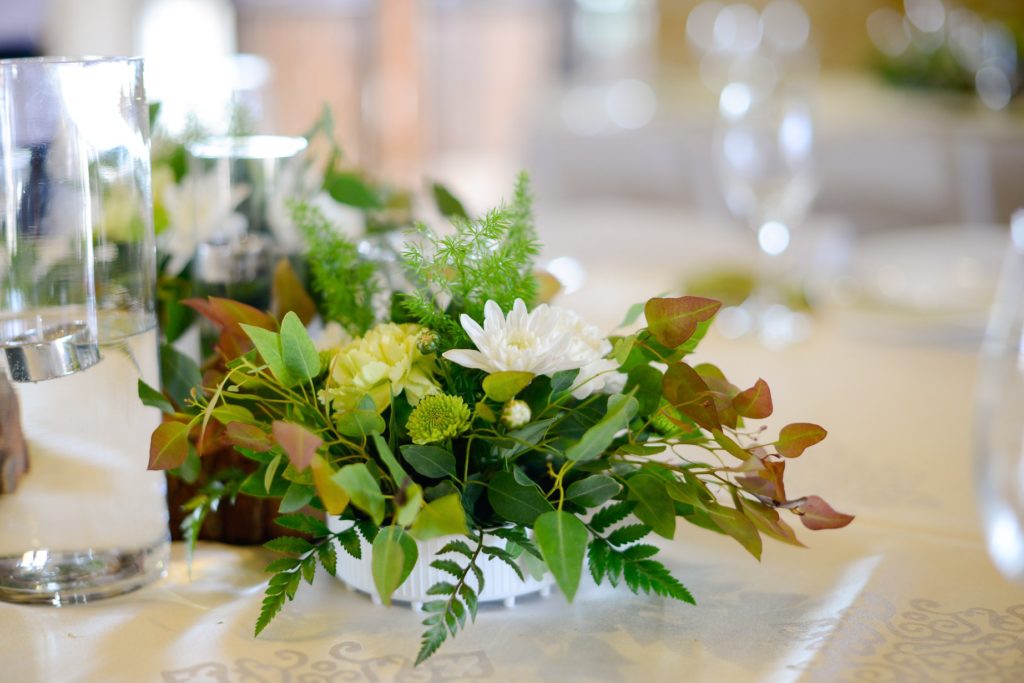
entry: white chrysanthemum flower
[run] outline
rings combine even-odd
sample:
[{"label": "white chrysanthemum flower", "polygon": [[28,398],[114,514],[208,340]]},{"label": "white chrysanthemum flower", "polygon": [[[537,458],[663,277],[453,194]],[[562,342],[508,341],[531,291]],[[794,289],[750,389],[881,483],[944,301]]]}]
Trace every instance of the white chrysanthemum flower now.
[{"label": "white chrysanthemum flower", "polygon": [[171,183],[164,187],[162,199],[169,218],[169,225],[160,237],[161,249],[171,256],[166,271],[172,275],[178,275],[193,257],[197,244],[217,237],[226,238],[238,237],[245,232],[247,224],[245,217],[234,211],[250,194],[249,186],[242,185],[233,186],[229,197],[224,197],[212,173],[188,178],[180,185]]},{"label": "white chrysanthemum flower", "polygon": [[478,350],[454,349],[443,354],[446,359],[462,366],[484,370],[489,373],[514,370],[549,375],[565,370],[580,369],[573,394],[579,400],[595,393],[613,393],[622,391],[627,377],[618,370],[618,364],[604,357],[611,351],[611,346],[594,325],[588,323],[572,311],[542,304],[528,313],[522,300],[517,299],[506,318],[494,301],[487,301],[483,328],[465,314],[460,321]]},{"label": "white chrysanthemum flower", "polygon": [[572,343],[572,333],[565,312],[542,304],[529,313],[522,299],[517,299],[507,317],[492,299],[485,304],[483,327],[464,313],[459,320],[478,350],[454,349],[442,354],[446,359],[464,367],[479,369],[489,373],[508,371],[529,372],[538,375],[551,375],[559,371],[575,369],[581,366],[567,351]]}]

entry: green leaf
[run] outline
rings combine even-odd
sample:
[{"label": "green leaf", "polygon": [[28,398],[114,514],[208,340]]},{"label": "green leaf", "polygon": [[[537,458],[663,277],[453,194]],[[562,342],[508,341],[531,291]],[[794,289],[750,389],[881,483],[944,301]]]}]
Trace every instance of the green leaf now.
[{"label": "green leaf", "polygon": [[138,395],[144,405],[160,409],[162,412],[170,414],[175,412],[174,408],[166,397],[160,392],[147,384],[140,378],[137,384]]},{"label": "green leaf", "polygon": [[585,508],[595,507],[602,504],[616,495],[621,491],[621,485],[608,475],[595,474],[575,482],[569,486],[566,492],[566,500],[573,502]]},{"label": "green leaf", "polygon": [[528,386],[535,376],[532,372],[505,371],[489,374],[484,378],[482,386],[487,397],[499,403],[504,403],[514,398],[517,394]]},{"label": "green leaf", "polygon": [[189,454],[189,437],[190,428],[188,424],[174,421],[162,422],[151,435],[150,449],[149,470],[166,470],[178,467],[183,464]]},{"label": "green leaf", "polygon": [[396,485],[401,486],[405,481],[411,479],[399,463],[385,440],[378,434],[373,434],[373,440],[381,459],[384,463]]},{"label": "green leaf", "polygon": [[755,558],[760,559],[762,548],[762,542],[756,526],[742,512],[723,505],[708,505],[707,510],[714,523],[724,532],[735,539]]},{"label": "green leaf", "polygon": [[488,500],[496,512],[504,519],[510,522],[527,525],[532,525],[539,516],[553,510],[552,505],[535,486],[523,486],[516,482],[514,475],[508,472],[499,472],[490,480],[487,491]]},{"label": "green leaf", "polygon": [[567,600],[571,602],[575,595],[579,585],[587,543],[589,537],[585,525],[572,514],[562,511],[550,511],[538,517],[533,527],[538,546],[547,565]]},{"label": "green leaf", "polygon": [[610,548],[606,542],[600,539],[594,539],[590,544],[588,550],[588,566],[595,583],[600,585],[607,571]]},{"label": "green leaf", "polygon": [[283,359],[280,336],[275,332],[256,326],[241,324],[241,328],[249,338],[275,378],[285,386],[289,387],[295,385],[299,380],[291,374]]},{"label": "green leaf", "polygon": [[382,434],[386,428],[386,424],[383,418],[377,411],[375,407],[371,409],[360,407],[356,407],[335,417],[335,425],[341,434],[351,437],[364,437]]},{"label": "green leaf", "polygon": [[282,499],[279,508],[279,512],[284,513],[290,513],[304,508],[312,499],[315,491],[308,485],[291,482]]},{"label": "green leaf", "polygon": [[571,445],[565,452],[565,457],[570,460],[579,462],[592,460],[600,456],[613,440],[617,432],[625,428],[631,419],[636,415],[639,405],[637,399],[632,396],[617,394],[609,396],[607,406],[607,412],[599,421],[585,432],[580,439]]},{"label": "green leaf", "polygon": [[267,465],[266,469],[264,470],[263,483],[265,491],[269,493],[274,486],[275,478],[284,456],[279,451]]},{"label": "green leaf", "polygon": [[398,508],[396,514],[395,520],[397,524],[403,527],[408,527],[415,522],[423,504],[423,491],[420,485],[413,483],[403,489],[404,500]]},{"label": "green leaf", "polygon": [[646,303],[644,310],[649,330],[658,342],[671,349],[675,349],[690,339],[696,331],[698,324],[712,319],[721,306],[720,302],[700,297],[684,296],[675,298],[652,298]]},{"label": "green leaf", "polygon": [[320,373],[320,356],[305,327],[297,315],[289,310],[282,321],[279,335],[282,357],[285,367],[290,375],[300,381],[311,381]]},{"label": "green leaf", "polygon": [[421,541],[448,535],[467,535],[468,529],[465,513],[459,494],[451,494],[427,503],[420,511],[410,530],[411,535]]},{"label": "green leaf", "polygon": [[456,477],[456,462],[453,454],[441,447],[429,445],[402,445],[399,450],[405,460],[415,471],[423,476],[434,479],[438,479],[450,476]]},{"label": "green leaf", "polygon": [[622,322],[618,325],[617,329],[633,325],[639,318],[645,307],[644,303],[637,302],[629,307]]},{"label": "green leaf", "polygon": [[773,405],[769,385],[762,379],[758,379],[754,386],[739,393],[733,400],[732,404],[738,414],[751,419],[763,419],[769,417],[773,411]]},{"label": "green leaf", "polygon": [[654,413],[659,407],[662,397],[662,372],[648,365],[639,365],[629,370],[625,387],[626,391],[633,391],[638,403],[638,416],[646,417]]},{"label": "green leaf", "polygon": [[380,529],[372,545],[372,572],[375,586],[384,604],[389,606],[393,592],[408,578],[418,560],[418,551],[415,541],[399,526],[389,526]]},{"label": "green leaf", "polygon": [[272,430],[274,438],[288,456],[293,466],[300,471],[308,468],[318,449],[323,445],[323,440],[300,424],[275,420],[272,424]]},{"label": "green leaf", "polygon": [[383,521],[385,510],[385,499],[381,491],[379,484],[370,472],[365,463],[355,463],[343,467],[330,477],[345,490],[350,498],[353,505],[367,513],[377,526]]},{"label": "green leaf", "polygon": [[510,459],[533,449],[542,439],[556,418],[550,418],[530,423],[507,434],[504,440],[513,441],[512,445],[502,450],[500,454],[504,457]]},{"label": "green leaf", "polygon": [[642,472],[627,480],[627,486],[629,490],[628,499],[637,503],[633,513],[643,522],[649,526],[659,535],[670,540],[674,537],[676,517],[673,502],[666,490],[666,482],[651,474]]},{"label": "green leaf", "polygon": [[458,218],[469,220],[470,218],[463,205],[444,185],[434,182],[431,187],[434,200],[441,215],[447,218]]},{"label": "green leaf", "polygon": [[578,376],[579,370],[567,370],[557,372],[551,376],[551,396],[552,400],[557,398],[561,395],[566,393],[573,387]]},{"label": "green leaf", "polygon": [[318,558],[324,570],[333,576],[337,574],[337,553],[333,543],[323,543],[318,547],[317,552]]},{"label": "green leaf", "polygon": [[212,410],[212,417],[223,425],[227,425],[233,422],[248,424],[254,423],[255,419],[251,411],[242,406],[236,405],[222,404]]},{"label": "green leaf", "polygon": [[783,426],[775,446],[779,454],[789,458],[799,457],[808,448],[823,440],[827,435],[826,429],[812,423],[796,423]]},{"label": "green leaf", "polygon": [[160,356],[161,378],[163,388],[174,403],[180,407],[184,407],[193,389],[202,386],[202,377],[199,368],[191,358],[179,352],[172,345],[165,344],[160,346]]},{"label": "green leaf", "polygon": [[324,180],[324,188],[335,201],[361,209],[375,209],[382,208],[380,200],[374,191],[364,181],[360,176],[354,173],[350,173],[331,171],[326,176]]}]

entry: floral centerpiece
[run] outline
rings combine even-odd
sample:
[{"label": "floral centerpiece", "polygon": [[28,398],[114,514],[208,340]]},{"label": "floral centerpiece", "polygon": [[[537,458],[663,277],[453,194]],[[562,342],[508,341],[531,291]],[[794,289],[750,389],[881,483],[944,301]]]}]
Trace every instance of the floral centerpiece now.
[{"label": "floral centerpiece", "polygon": [[[265,545],[283,556],[267,565],[270,578],[256,628],[257,635],[320,567],[334,575],[340,551],[359,557],[369,547],[375,586],[385,604],[419,562],[429,562],[448,577],[430,588],[419,663],[475,617],[484,578],[479,566],[487,558],[505,563],[524,579],[523,567],[548,571],[570,602],[586,567],[596,581],[693,603],[690,591],[657,560],[658,548],[644,539],[652,533],[670,540],[682,522],[731,536],[758,558],[763,536],[800,545],[780,512],[792,512],[809,529],[836,528],[852,521],[816,496],[790,498],[782,480],[788,463],[827,435],[817,424],[788,424],[775,439],[749,423],[772,415],[772,397],[764,380],[741,391],[715,365],[687,363],[720,305],[699,297],[653,298],[627,315],[627,327],[644,315],[646,327],[607,338],[571,310],[537,302],[533,260],[538,252],[526,180],[521,177],[513,201],[476,220],[456,220],[449,235],[420,226],[401,259],[410,288],[398,293],[384,320],[374,308],[374,278],[349,242],[327,230],[322,215],[304,204],[295,211],[308,236],[323,240],[312,249],[314,286],[344,333],[319,348],[293,311],[278,320],[266,313],[222,298],[188,302],[220,327],[220,365],[200,377],[196,368],[180,368],[166,381],[165,393],[140,384],[141,398],[168,414],[152,438],[150,467],[188,472],[211,442],[230,443],[258,468],[219,492],[280,499],[278,524],[302,534],[274,539]],[[451,537],[435,559],[421,558],[417,540]],[[199,515],[210,498],[192,506]],[[326,524],[324,516],[347,524]]]}]

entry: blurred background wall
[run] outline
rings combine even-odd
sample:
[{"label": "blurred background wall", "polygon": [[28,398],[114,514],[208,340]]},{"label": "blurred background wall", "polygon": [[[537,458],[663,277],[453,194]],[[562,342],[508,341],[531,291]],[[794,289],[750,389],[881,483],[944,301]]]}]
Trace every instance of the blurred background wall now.
[{"label": "blurred background wall", "polygon": [[[712,22],[704,49],[693,17],[716,17],[735,3],[692,0],[80,0],[0,0],[0,50],[7,54],[141,54],[147,57],[151,97],[165,101],[167,125],[182,126],[199,121],[209,129],[226,128],[232,103],[244,103],[255,129],[293,134],[307,130],[326,103],[333,111],[337,135],[353,161],[396,183],[417,184],[425,175],[450,181],[473,201],[490,202],[519,167],[531,169],[542,195],[557,199],[615,195],[685,204],[702,211],[723,212],[709,150],[722,84],[708,76],[707,53],[721,52],[723,39],[742,35],[742,25]],[[1004,221],[1013,207],[1024,203],[1024,149],[1019,62],[1024,3],[1015,0],[806,0],[801,3],[811,29],[806,51],[815,79],[816,155],[822,180],[816,210],[842,213],[864,228],[953,220]],[[994,22],[1013,40],[1013,70],[992,103],[977,96],[972,75],[951,77],[941,40]],[[768,0],[748,0],[740,17],[767,10]],[[937,30],[925,29],[941,14]]]}]

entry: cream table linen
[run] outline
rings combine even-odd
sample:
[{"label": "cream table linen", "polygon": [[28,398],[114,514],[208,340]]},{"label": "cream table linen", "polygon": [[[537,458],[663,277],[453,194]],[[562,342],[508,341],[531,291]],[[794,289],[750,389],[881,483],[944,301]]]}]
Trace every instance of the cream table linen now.
[{"label": "cream table linen", "polygon": [[[420,632],[417,616],[402,608],[382,609],[323,576],[299,595],[257,640],[251,634],[262,596],[265,550],[201,544],[190,581],[178,543],[168,578],[136,593],[89,605],[58,609],[0,604],[0,681],[214,683],[378,681],[752,681],[768,683],[903,682],[949,681],[987,683],[1024,681],[1024,588],[1005,583],[991,567],[984,550],[972,496],[969,414],[975,374],[974,349],[885,343],[847,335],[826,314],[808,341],[779,353],[712,335],[700,355],[715,362],[739,385],[763,377],[771,384],[778,409],[771,422],[776,429],[792,419],[818,421],[830,430],[829,438],[792,466],[790,494],[818,493],[858,519],[845,530],[802,534],[807,551],[768,541],[760,564],[731,541],[685,525],[665,550],[664,559],[697,598],[698,608],[585,584],[569,609],[560,595],[523,601],[515,609],[482,608],[476,625],[449,642],[425,666],[411,668]],[[746,236],[672,209],[610,206],[583,210],[541,206],[540,223],[549,256],[573,254],[588,268],[587,286],[562,300],[609,330],[629,304],[677,285],[696,256],[716,249],[743,250]]]}]

